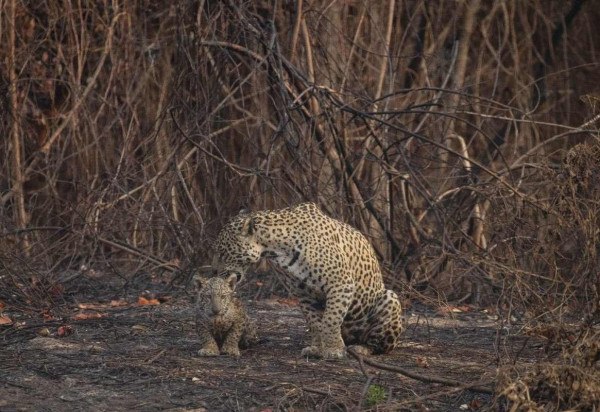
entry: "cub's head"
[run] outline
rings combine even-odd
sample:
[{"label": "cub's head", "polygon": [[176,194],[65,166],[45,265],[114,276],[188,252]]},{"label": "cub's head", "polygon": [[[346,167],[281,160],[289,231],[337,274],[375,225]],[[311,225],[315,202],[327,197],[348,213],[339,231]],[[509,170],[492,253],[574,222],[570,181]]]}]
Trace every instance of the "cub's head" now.
[{"label": "cub's head", "polygon": [[240,279],[249,267],[260,260],[262,252],[264,248],[257,240],[256,235],[256,223],[254,217],[247,213],[240,213],[229,221],[221,230],[213,246],[213,253],[214,251],[212,266],[217,273],[228,272],[237,274]]},{"label": "cub's head", "polygon": [[197,311],[205,317],[210,317],[222,315],[228,311],[232,304],[235,294],[235,289],[238,279],[236,274],[233,273],[224,278],[220,277],[213,277],[208,279],[200,278],[196,279],[198,287],[197,304]]}]

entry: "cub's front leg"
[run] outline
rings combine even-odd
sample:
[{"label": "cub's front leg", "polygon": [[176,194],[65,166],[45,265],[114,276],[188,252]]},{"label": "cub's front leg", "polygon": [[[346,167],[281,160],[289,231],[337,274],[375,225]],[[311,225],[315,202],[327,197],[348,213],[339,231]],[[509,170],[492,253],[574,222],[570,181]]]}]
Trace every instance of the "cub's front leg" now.
[{"label": "cub's front leg", "polygon": [[199,356],[217,356],[220,354],[218,345],[210,329],[204,325],[198,325],[197,329],[199,337],[201,349],[197,352]]},{"label": "cub's front leg", "polygon": [[241,340],[244,329],[244,322],[238,320],[233,323],[226,336],[223,342],[221,349],[221,353],[227,355],[235,357],[239,357],[240,355],[239,344]]},{"label": "cub's front leg", "polygon": [[242,334],[239,345],[243,349],[249,348],[254,345],[259,341],[257,328],[255,322],[246,315],[244,322],[244,325]]}]

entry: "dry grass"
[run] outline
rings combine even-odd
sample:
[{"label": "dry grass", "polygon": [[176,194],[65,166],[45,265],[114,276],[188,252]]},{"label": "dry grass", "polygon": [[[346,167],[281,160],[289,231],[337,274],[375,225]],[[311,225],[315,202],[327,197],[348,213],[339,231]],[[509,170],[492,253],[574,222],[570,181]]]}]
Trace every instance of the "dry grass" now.
[{"label": "dry grass", "polygon": [[527,368],[519,367],[505,367],[500,370],[497,385],[497,405],[512,411],[573,410],[592,411],[600,404],[600,371],[597,365],[600,355],[600,335],[597,330],[588,329],[584,330],[564,329],[555,328],[536,331],[542,333],[548,341],[546,352],[547,358],[542,360]]}]

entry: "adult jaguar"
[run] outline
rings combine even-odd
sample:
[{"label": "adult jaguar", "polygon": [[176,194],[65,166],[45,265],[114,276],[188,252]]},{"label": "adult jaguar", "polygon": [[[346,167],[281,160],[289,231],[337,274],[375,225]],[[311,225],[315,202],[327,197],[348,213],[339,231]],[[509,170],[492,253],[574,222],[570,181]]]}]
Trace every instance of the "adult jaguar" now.
[{"label": "adult jaguar", "polygon": [[214,244],[213,267],[219,271],[232,272],[242,276],[247,269],[262,258],[266,258],[280,266],[285,274],[285,282],[299,299],[301,309],[309,327],[310,345],[302,350],[302,355],[329,358],[342,358],[345,354],[345,344],[352,345],[360,353],[387,353],[396,347],[402,330],[401,306],[396,293],[385,288],[380,267],[372,246],[364,235],[349,225],[327,216],[313,203],[305,203],[279,210],[269,210],[238,214],[223,227]]}]

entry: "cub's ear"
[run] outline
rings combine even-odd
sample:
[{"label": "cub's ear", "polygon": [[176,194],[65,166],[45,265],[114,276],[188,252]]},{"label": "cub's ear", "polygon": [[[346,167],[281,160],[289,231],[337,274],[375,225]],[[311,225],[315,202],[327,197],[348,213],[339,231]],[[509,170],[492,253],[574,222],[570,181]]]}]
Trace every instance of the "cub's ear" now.
[{"label": "cub's ear", "polygon": [[253,217],[247,217],[244,221],[242,228],[242,233],[246,235],[251,235],[255,233],[256,229],[256,223]]},{"label": "cub's ear", "polygon": [[226,279],[227,284],[229,285],[232,290],[234,290],[238,282],[238,275],[235,273],[231,273]]},{"label": "cub's ear", "polygon": [[198,276],[194,278],[194,279],[196,283],[198,290],[202,290],[206,284],[206,279],[202,277]]}]

